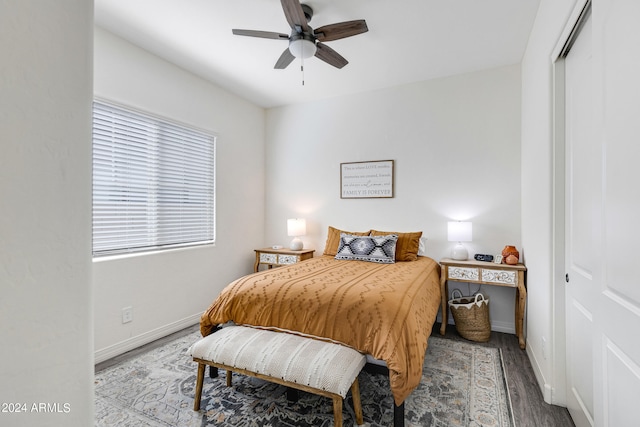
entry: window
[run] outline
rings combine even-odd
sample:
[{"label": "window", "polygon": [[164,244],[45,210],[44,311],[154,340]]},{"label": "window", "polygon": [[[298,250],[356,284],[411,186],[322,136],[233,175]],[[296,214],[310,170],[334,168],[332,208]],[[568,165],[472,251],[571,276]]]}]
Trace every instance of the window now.
[{"label": "window", "polygon": [[99,101],[93,103],[93,255],[98,256],[145,251],[213,243],[215,236],[215,137],[204,132]]}]

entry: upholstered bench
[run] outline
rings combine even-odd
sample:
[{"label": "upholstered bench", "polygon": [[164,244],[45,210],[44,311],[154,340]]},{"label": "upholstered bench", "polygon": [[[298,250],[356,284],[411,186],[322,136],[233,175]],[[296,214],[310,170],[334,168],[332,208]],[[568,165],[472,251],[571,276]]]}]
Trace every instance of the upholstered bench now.
[{"label": "upholstered bench", "polygon": [[333,398],[334,418],[334,426],[342,427],[342,406],[348,390],[352,390],[353,404],[357,425],[363,424],[363,420],[357,376],[365,364],[365,356],[353,349],[339,344],[312,339],[286,333],[241,326],[227,326],[201,339],[191,347],[191,354],[198,367],[194,406],[194,410],[199,411],[206,365],[227,370],[227,386],[231,386],[231,372],[236,372],[323,396]]}]

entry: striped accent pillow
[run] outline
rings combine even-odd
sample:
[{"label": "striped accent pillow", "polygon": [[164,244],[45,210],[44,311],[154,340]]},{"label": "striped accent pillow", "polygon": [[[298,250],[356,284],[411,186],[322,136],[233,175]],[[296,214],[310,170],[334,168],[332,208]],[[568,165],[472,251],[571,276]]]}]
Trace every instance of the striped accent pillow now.
[{"label": "striped accent pillow", "polygon": [[324,251],[324,255],[336,256],[340,243],[341,234],[343,233],[352,235],[361,236],[367,236],[370,234],[370,230],[363,232],[353,232],[345,231],[329,226],[328,229],[328,233]]}]

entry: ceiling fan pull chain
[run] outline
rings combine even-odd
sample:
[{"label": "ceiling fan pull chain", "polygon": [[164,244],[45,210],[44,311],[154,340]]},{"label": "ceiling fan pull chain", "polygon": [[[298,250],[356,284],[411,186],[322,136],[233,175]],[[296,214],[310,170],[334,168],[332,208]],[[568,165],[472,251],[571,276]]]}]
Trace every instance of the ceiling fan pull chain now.
[{"label": "ceiling fan pull chain", "polygon": [[304,58],[301,58],[301,67],[302,81],[302,85],[303,87],[305,83],[304,80]]}]

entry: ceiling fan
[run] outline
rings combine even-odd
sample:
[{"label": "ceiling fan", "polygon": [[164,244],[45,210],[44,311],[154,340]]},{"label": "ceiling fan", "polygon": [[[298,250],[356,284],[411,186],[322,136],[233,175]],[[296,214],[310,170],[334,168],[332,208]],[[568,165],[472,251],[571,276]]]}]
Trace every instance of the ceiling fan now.
[{"label": "ceiling fan", "polygon": [[320,27],[315,30],[309,26],[313,13],[312,8],[305,4],[300,4],[298,0],[281,0],[282,7],[286,18],[291,28],[291,34],[254,30],[232,29],[233,34],[238,35],[274,39],[289,41],[289,47],[285,49],[275,65],[274,69],[284,69],[296,58],[307,58],[314,56],[339,69],[348,64],[346,59],[324,43],[360,34],[369,31],[365,20],[355,20],[332,24]]}]

